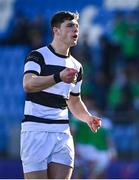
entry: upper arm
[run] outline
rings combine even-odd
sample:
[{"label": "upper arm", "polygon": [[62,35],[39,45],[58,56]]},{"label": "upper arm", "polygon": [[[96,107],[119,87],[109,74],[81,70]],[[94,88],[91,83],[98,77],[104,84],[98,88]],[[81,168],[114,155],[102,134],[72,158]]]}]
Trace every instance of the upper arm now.
[{"label": "upper arm", "polygon": [[30,84],[32,77],[37,76],[41,74],[43,63],[44,65],[44,59],[42,55],[40,55],[42,54],[36,51],[32,51],[26,58],[25,60],[24,67],[24,72],[23,83],[23,87],[26,92],[27,88],[28,90],[30,86]]},{"label": "upper arm", "polygon": [[42,71],[42,67],[44,63],[44,59],[42,55],[40,55],[42,54],[36,51],[32,51],[27,57],[25,60],[24,69],[24,74],[31,73],[38,75],[40,75],[41,71]]}]

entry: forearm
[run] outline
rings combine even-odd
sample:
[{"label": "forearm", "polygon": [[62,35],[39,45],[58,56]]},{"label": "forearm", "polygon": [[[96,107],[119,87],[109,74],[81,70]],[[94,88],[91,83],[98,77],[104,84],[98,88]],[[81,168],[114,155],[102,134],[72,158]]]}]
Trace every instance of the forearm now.
[{"label": "forearm", "polygon": [[25,76],[27,75],[24,76],[23,85],[25,91],[28,92],[37,92],[45,89],[52,86],[52,85],[56,84],[55,79],[54,81],[53,75],[47,76],[37,76],[33,74],[28,74],[30,75]]},{"label": "forearm", "polygon": [[[77,100],[71,103],[69,100],[68,105],[69,109],[74,116],[78,119],[82,121],[87,122],[90,118],[91,115],[88,111],[84,103],[81,99],[82,98],[78,97],[78,102]],[[71,98],[74,99],[74,97]]]},{"label": "forearm", "polygon": [[70,96],[69,101],[68,99],[67,104],[72,114],[78,119],[82,121],[86,122],[93,132],[98,132],[96,131],[100,128],[101,124],[101,119],[95,116],[92,116],[88,111],[85,105],[81,99],[80,96]]},{"label": "forearm", "polygon": [[43,90],[52,86],[57,83],[61,82],[62,81],[69,84],[72,83],[75,77],[75,75],[77,72],[78,71],[71,68],[66,68],[59,73],[53,75],[45,76],[38,76],[32,73],[28,73],[24,75],[23,84],[24,90],[27,92],[37,92]]}]

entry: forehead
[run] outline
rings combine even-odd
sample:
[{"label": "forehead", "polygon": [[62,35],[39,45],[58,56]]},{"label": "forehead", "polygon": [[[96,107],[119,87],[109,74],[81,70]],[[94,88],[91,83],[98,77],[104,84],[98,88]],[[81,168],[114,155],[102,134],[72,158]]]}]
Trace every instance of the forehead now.
[{"label": "forehead", "polygon": [[66,20],[60,25],[64,24],[63,25],[73,24],[71,25],[79,25],[78,21],[75,19],[71,20]]}]

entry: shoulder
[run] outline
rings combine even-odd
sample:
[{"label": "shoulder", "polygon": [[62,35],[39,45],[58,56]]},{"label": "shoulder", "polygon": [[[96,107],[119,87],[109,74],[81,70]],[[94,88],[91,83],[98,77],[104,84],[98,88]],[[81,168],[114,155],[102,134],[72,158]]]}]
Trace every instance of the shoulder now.
[{"label": "shoulder", "polygon": [[44,57],[42,51],[41,53],[42,49],[41,51],[42,48],[34,50],[32,50],[27,56],[25,60],[25,64],[26,63],[29,61],[34,61],[36,63],[40,64],[40,65],[44,63]]},{"label": "shoulder", "polygon": [[45,54],[48,50],[48,47],[46,46],[44,46],[40,48],[35,50],[36,51],[43,55],[44,55],[44,52]]},{"label": "shoulder", "polygon": [[76,59],[71,55],[70,57],[72,61],[76,66],[77,68],[78,66],[78,69],[82,68],[82,64]]},{"label": "shoulder", "polygon": [[27,57],[32,56],[44,57],[43,56],[44,52],[47,51],[48,47],[47,49],[47,46],[42,47],[37,49],[34,49],[29,53]]},{"label": "shoulder", "polygon": [[81,63],[76,59],[72,56],[70,56],[71,60],[74,64],[75,66],[78,71],[78,73],[77,82],[81,81],[83,78],[83,68]]}]

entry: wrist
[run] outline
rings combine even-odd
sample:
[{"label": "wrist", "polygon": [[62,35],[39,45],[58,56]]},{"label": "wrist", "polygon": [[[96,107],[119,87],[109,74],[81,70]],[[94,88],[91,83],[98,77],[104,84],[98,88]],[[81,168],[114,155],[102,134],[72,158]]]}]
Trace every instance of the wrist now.
[{"label": "wrist", "polygon": [[91,113],[90,115],[89,111],[85,118],[87,122],[91,121],[93,116],[92,115]]},{"label": "wrist", "polygon": [[58,83],[62,81],[60,77],[60,73],[57,73],[53,75],[54,80],[57,84]]}]

